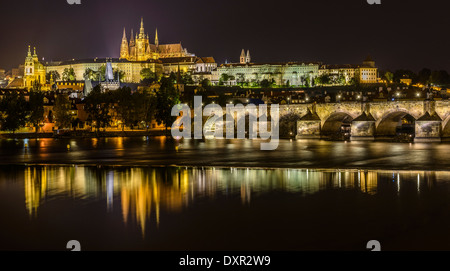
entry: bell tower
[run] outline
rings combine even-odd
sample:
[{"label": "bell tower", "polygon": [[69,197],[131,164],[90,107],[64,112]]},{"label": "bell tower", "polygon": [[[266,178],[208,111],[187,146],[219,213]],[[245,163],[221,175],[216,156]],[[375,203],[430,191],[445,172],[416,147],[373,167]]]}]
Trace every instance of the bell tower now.
[{"label": "bell tower", "polygon": [[240,64],[245,64],[246,62],[246,58],[245,51],[243,48],[241,53],[240,60]]}]

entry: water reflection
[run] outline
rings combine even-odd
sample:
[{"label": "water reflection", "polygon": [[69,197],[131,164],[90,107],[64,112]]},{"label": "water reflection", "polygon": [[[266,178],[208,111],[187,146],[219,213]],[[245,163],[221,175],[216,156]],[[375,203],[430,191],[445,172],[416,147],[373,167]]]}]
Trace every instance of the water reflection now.
[{"label": "water reflection", "polygon": [[[30,218],[35,219],[39,213],[39,208],[45,206],[46,202],[63,198],[69,198],[79,205],[86,204],[92,201],[104,201],[106,205],[106,212],[112,212],[119,207],[124,224],[138,225],[144,237],[147,226],[153,223],[158,227],[160,223],[161,212],[173,213],[180,212],[197,201],[209,201],[224,197],[228,200],[240,199],[242,205],[250,205],[252,200],[269,193],[289,193],[304,197],[324,190],[345,189],[355,190],[370,195],[395,192],[399,197],[403,189],[409,194],[412,186],[415,194],[420,195],[421,191],[431,189],[440,181],[449,182],[450,172],[431,172],[409,171],[403,172],[360,170],[336,170],[330,171],[290,169],[209,168],[182,168],[178,167],[160,168],[112,167],[55,166],[32,166],[24,168],[25,207]],[[12,176],[0,176],[0,179],[10,180]],[[16,175],[16,181],[22,179]]]}]

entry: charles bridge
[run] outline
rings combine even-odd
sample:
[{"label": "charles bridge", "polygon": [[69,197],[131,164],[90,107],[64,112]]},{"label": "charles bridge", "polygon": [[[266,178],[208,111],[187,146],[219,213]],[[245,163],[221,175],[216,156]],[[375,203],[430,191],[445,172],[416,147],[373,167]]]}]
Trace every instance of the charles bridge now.
[{"label": "charles bridge", "polygon": [[403,122],[407,122],[411,126],[413,126],[414,142],[439,142],[450,138],[450,115],[449,100],[434,101],[426,100],[424,101],[394,101],[372,102],[351,102],[311,104],[280,105],[280,122],[287,116],[296,116],[297,121],[296,130],[296,138],[326,138],[333,134],[341,131],[344,124],[348,124],[351,140],[370,140],[387,138],[391,138],[396,135],[398,127],[402,127]]},{"label": "charles bridge", "polygon": [[[450,141],[450,113],[449,100],[414,100],[408,101],[399,101],[359,102],[319,103],[280,105],[280,135],[289,131],[290,136],[299,139],[326,139],[331,138],[335,135],[341,135],[345,133],[351,141],[378,140],[388,140],[396,137],[403,127],[407,135],[416,142],[433,142]],[[238,122],[235,118],[235,129]],[[227,109],[223,108],[225,114]]]}]

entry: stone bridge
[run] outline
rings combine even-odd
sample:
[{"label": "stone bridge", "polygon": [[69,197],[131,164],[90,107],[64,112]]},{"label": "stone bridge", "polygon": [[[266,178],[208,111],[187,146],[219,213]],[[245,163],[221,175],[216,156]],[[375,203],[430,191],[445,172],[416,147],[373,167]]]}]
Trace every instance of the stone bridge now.
[{"label": "stone bridge", "polygon": [[392,138],[402,131],[414,138],[415,142],[439,142],[444,139],[445,140],[450,139],[450,118],[449,101],[427,101],[396,101],[374,102],[352,102],[313,104],[280,105],[280,127],[283,128],[281,122],[289,120],[293,125],[292,120],[296,120],[295,133],[297,138],[328,138],[340,133],[346,133],[351,136],[351,140],[370,140],[388,138]]}]

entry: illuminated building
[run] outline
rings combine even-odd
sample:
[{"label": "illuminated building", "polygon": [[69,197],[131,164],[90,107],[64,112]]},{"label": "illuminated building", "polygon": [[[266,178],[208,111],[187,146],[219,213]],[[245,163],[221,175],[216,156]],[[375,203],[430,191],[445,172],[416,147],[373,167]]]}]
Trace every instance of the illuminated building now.
[{"label": "illuminated building", "polygon": [[43,64],[39,62],[38,57],[36,52],[36,48],[34,48],[34,53],[32,56],[30,47],[29,45],[27,55],[25,59],[25,66],[23,82],[23,86],[28,89],[32,88],[35,83],[42,85],[46,84],[46,72],[45,68]]},{"label": "illuminated building", "polygon": [[125,28],[124,30],[121,44],[120,53],[120,59],[125,59],[131,61],[147,61],[151,59],[169,58],[173,58],[192,57],[196,55],[189,53],[186,49],[182,47],[181,43],[173,44],[159,44],[158,33],[156,29],[155,35],[155,39],[154,44],[151,44],[149,40],[149,35],[145,33],[143,18],[141,22],[139,34],[133,35],[133,31],[132,29],[129,43],[126,36]]},{"label": "illuminated building", "polygon": [[318,75],[319,63],[288,62],[284,63],[251,63],[251,59],[249,50],[246,55],[244,50],[242,50],[239,63],[228,63],[220,65],[217,69],[216,73],[218,80],[225,74],[229,76],[230,80],[224,83],[227,85],[235,85],[238,83],[257,83],[263,80],[274,81],[276,85],[287,85],[296,86],[305,85]]},{"label": "illuminated building", "polygon": [[343,65],[322,65],[319,70],[319,76],[324,75],[329,75],[331,79],[336,79],[342,75],[345,80],[345,84],[349,84],[354,77],[355,82],[363,84],[378,83],[377,75],[378,75],[377,69],[375,66],[375,62],[369,57],[360,65],[349,65],[351,64]]},{"label": "illuminated building", "polygon": [[149,35],[145,33],[144,24],[142,19],[141,24],[140,31],[134,35],[132,30],[129,42],[124,29],[120,50],[120,58],[98,59],[100,58],[63,61],[46,63],[46,72],[55,71],[62,75],[65,69],[73,69],[76,80],[81,81],[85,79],[84,76],[87,69],[97,72],[101,70],[106,64],[106,62],[110,62],[114,72],[119,71],[124,71],[124,77],[120,82],[131,83],[137,83],[141,81],[141,70],[147,69],[159,76],[166,74],[181,72],[188,72],[195,76],[196,73],[211,79],[211,71],[218,67],[213,57],[197,57],[193,54],[189,53],[180,43],[174,44],[159,44],[158,32],[156,30],[154,44],[150,43]]}]

